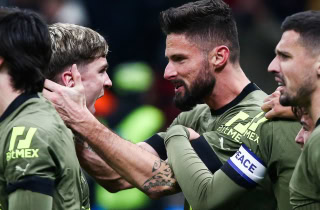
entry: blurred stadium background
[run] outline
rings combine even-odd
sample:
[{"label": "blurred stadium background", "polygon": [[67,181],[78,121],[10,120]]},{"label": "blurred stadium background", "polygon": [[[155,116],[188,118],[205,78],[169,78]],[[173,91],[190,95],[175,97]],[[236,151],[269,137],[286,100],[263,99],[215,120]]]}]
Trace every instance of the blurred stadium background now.
[{"label": "blurred stadium background", "polygon": [[[98,118],[124,138],[136,142],[142,141],[154,133],[165,129],[179,112],[172,104],[173,90],[170,83],[163,79],[163,72],[167,62],[164,56],[165,44],[165,37],[161,32],[158,20],[159,12],[168,8],[177,6],[190,1],[184,0],[0,0],[0,6],[15,6],[34,10],[42,14],[48,23],[65,22],[87,26],[101,33],[107,40],[110,46],[110,52],[107,58],[110,66],[108,73],[113,82],[113,89],[105,91],[105,96],[97,101],[96,108]],[[232,8],[237,21],[241,51],[241,64],[248,77],[267,93],[272,93],[276,86],[273,76],[267,73],[267,68],[274,55],[274,49],[281,36],[280,26],[285,17],[294,13],[309,9],[320,10],[320,0],[225,0]],[[138,190],[134,189],[112,194],[95,184],[93,180],[88,176],[91,192],[92,210],[121,209],[155,209],[178,210],[183,209],[183,198],[181,194],[166,197],[159,200],[151,200]]]}]

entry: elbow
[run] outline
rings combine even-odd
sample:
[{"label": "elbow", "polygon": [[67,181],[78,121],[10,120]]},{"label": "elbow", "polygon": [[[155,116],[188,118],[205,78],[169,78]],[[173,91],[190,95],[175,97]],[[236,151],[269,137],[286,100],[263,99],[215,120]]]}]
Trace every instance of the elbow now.
[{"label": "elbow", "polygon": [[162,192],[148,192],[147,195],[150,199],[155,200],[162,198],[164,195]]},{"label": "elbow", "polygon": [[106,190],[111,193],[116,193],[123,190],[132,188],[132,186],[130,184],[121,182],[117,182],[113,183],[114,182],[110,182],[104,183],[106,182],[100,182],[100,183],[98,182],[100,185],[101,186]]},{"label": "elbow", "polygon": [[100,186],[101,186],[106,190],[111,193],[116,193],[122,190],[119,186],[104,185],[100,184]]},{"label": "elbow", "polygon": [[109,192],[112,193],[116,193],[122,190],[123,189],[109,188],[103,188],[105,189]]},{"label": "elbow", "polygon": [[174,194],[180,192],[179,188],[171,186],[159,186],[157,187],[153,187],[152,189],[148,189],[144,188],[143,190],[145,193],[149,198],[154,200],[159,199],[165,196]]}]

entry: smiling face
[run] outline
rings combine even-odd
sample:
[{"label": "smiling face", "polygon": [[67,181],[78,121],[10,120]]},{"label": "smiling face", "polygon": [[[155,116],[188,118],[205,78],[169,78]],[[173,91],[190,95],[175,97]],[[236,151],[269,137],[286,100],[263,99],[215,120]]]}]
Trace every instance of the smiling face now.
[{"label": "smiling face", "polygon": [[212,93],[215,83],[215,79],[211,72],[209,63],[206,55],[199,48],[195,43],[193,43],[186,39],[185,35],[175,34],[168,34],[166,42],[166,50],[165,54],[169,61],[165,69],[164,78],[172,82],[175,88],[175,93],[174,102],[178,108],[184,111],[191,110],[196,104],[203,103],[204,98],[208,96]]},{"label": "smiling face", "polygon": [[79,70],[81,75],[83,86],[84,84],[86,99],[86,104],[91,113],[95,113],[94,103],[95,105],[96,100],[104,95],[104,88],[109,88],[113,85],[106,71],[108,67],[108,65],[107,61],[105,57],[101,57],[94,60],[89,63],[85,64],[79,66]]},{"label": "smiling face", "polygon": [[280,102],[282,105],[289,106],[287,105],[296,106],[307,106],[310,102],[310,96],[315,89],[315,83],[317,78],[316,71],[316,58],[304,47],[299,34],[296,32],[291,30],[283,33],[282,37],[276,48],[276,56],[270,64],[268,68],[268,71],[274,74],[275,78],[279,86],[283,86],[281,91]]},{"label": "smiling face", "polygon": [[298,144],[303,148],[308,139],[314,128],[314,124],[311,118],[308,114],[303,114],[305,115],[302,115],[300,122],[302,126],[302,127],[297,135],[295,139],[296,143]]}]

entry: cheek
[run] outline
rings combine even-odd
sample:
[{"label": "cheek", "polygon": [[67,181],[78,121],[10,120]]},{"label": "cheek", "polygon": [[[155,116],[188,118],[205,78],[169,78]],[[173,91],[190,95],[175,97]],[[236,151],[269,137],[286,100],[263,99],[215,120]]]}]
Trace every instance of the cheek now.
[{"label": "cheek", "polygon": [[309,132],[305,132],[304,135],[304,143],[306,143],[310,135],[310,133]]}]

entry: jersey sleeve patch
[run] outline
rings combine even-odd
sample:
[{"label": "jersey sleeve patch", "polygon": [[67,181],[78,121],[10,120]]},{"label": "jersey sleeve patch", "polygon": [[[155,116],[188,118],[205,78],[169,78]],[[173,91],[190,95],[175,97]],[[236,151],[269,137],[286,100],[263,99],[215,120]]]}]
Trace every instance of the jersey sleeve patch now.
[{"label": "jersey sleeve patch", "polygon": [[54,187],[54,181],[48,178],[46,178],[35,176],[29,176],[25,178],[17,181],[13,183],[9,183],[6,190],[8,194],[20,189],[27,190],[34,192],[36,192],[47,195],[51,196],[53,195]]},{"label": "jersey sleeve patch", "polygon": [[241,186],[247,188],[252,188],[256,186],[264,177],[266,172],[266,168],[262,160],[253,153],[247,146],[243,144],[239,149],[224,165],[221,169],[227,175],[234,181]]},{"label": "jersey sleeve patch", "polygon": [[214,173],[221,168],[222,164],[222,163],[215,152],[213,150],[209,144],[203,136],[198,137],[200,138],[191,141],[191,144],[195,151],[198,155],[200,159],[201,159],[211,172],[212,173]]}]

